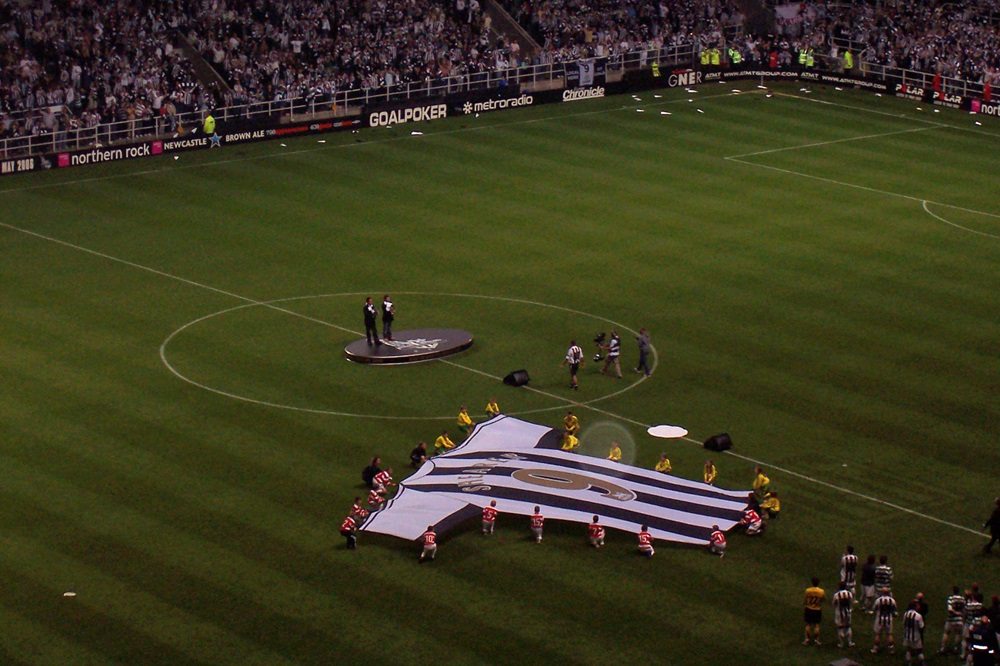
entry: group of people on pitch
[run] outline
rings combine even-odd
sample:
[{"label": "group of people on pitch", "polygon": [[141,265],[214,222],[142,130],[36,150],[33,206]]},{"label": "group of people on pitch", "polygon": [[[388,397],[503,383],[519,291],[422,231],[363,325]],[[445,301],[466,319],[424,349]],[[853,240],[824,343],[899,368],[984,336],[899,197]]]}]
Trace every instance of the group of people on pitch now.
[{"label": "group of people on pitch", "polygon": [[[848,545],[840,560],[839,588],[832,598],[839,648],[854,647],[852,620],[855,605],[872,617],[874,638],[871,653],[877,654],[884,649],[891,653],[895,652],[894,621],[900,612],[892,591],[894,574],[885,554],[876,561],[875,555],[869,555],[866,562],[860,563],[853,546]],[[993,595],[991,608],[986,608],[977,583],[963,593],[955,585],[946,601],[946,613],[939,654],[958,653],[968,666],[995,666],[998,640],[997,628],[1000,624],[1000,595]],[[902,614],[903,640],[907,663],[924,664],[924,638],[929,608],[923,594],[918,592]],[[822,610],[826,595],[819,583],[819,578],[813,578],[811,586],[805,590],[805,635],[803,645],[821,645],[819,638]],[[858,582],[861,587],[860,597],[855,595]]]}]

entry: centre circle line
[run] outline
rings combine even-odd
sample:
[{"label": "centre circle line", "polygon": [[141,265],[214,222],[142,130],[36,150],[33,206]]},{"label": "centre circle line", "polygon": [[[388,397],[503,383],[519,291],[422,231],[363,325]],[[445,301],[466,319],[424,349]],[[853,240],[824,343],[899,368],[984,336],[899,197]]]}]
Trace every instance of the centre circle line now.
[{"label": "centre circle line", "polygon": [[[202,316],[183,325],[168,335],[158,348],[161,361],[170,372],[185,383],[212,393],[251,404],[306,413],[348,417],[410,421],[423,421],[449,419],[454,415],[438,416],[402,416],[382,414],[368,414],[299,406],[263,400],[213,387],[187,376],[171,364],[167,354],[168,345],[181,333],[207,320],[249,308],[262,307],[309,321],[350,334],[361,336],[355,330],[321,319],[290,310],[277,304],[305,300],[354,297],[362,297],[366,292],[344,292],[290,297],[265,301],[252,301]],[[393,291],[398,295],[409,296],[451,298],[472,298],[542,307],[579,315],[609,324],[634,335],[638,332],[621,323],[572,308],[519,298],[473,294]],[[563,402],[558,406],[517,411],[507,414],[513,416],[562,410],[567,405],[585,407],[621,394],[631,390],[646,380],[646,375],[619,390],[585,401],[578,401],[533,387],[527,386],[522,387],[534,393]],[[501,377],[446,359],[436,359],[441,363],[499,381]],[[652,360],[652,369],[655,370],[658,359],[655,348],[651,344]]]}]

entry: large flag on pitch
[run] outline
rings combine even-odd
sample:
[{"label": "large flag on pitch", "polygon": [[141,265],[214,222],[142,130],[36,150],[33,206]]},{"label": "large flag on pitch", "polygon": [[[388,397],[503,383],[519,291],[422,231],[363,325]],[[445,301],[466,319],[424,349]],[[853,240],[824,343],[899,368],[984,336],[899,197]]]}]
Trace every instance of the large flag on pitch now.
[{"label": "large flag on pitch", "polygon": [[454,450],[428,460],[415,474],[401,482],[396,496],[380,511],[371,514],[359,529],[416,540],[430,524],[440,533],[477,515],[494,499],[500,512],[530,516],[537,504],[546,518],[589,524],[596,513],[606,527],[637,533],[644,523],[655,538],[690,544],[707,544],[714,523],[726,531],[741,519],[748,491],[730,491],[641,468],[560,450],[561,433],[548,427],[501,415],[478,425],[468,439]]}]

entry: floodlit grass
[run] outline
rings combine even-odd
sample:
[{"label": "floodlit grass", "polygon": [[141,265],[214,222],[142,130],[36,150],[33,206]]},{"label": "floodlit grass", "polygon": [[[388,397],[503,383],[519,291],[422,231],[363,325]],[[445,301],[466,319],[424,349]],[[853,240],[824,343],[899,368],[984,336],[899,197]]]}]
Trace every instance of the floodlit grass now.
[{"label": "floodlit grass", "polygon": [[[825,664],[839,657],[829,610],[821,649],[801,647],[801,594],[814,574],[832,595],[843,546],[891,557],[902,606],[919,590],[931,600],[928,644],[935,648],[949,586],[977,581],[990,594],[1000,591],[997,560],[980,557],[977,530],[997,493],[1000,353],[1000,213],[995,161],[1000,135],[994,122],[886,97],[792,86],[733,95],[729,84],[689,93],[670,91],[462,118],[409,127],[248,146],[1,180],[0,359],[6,390],[0,409],[1,649],[6,661],[29,664],[626,663]],[[542,546],[528,541],[526,520],[501,515],[496,536],[485,540],[473,525],[444,536],[436,563],[418,568],[416,545],[362,534],[358,552],[346,552],[336,529],[360,487],[359,472],[375,452],[400,471],[412,446],[452,426],[460,403],[479,415],[492,395],[507,413],[554,426],[571,407],[586,425],[609,420],[627,427],[637,442],[636,465],[649,466],[666,450],[678,475],[697,479],[707,454],[695,443],[723,430],[732,434],[736,455],[714,455],[724,488],[750,488],[754,461],[763,461],[784,501],[784,515],[758,540],[733,533],[726,559],[662,542],[651,562],[634,555],[633,536],[614,532],[599,553],[584,547],[584,526],[550,524]],[[397,304],[397,328],[462,327],[476,334],[473,348],[446,361],[391,368],[352,365],[341,358],[344,345],[362,335],[362,297],[390,292]],[[571,337],[591,356],[593,334],[616,327],[623,333],[625,369],[635,364],[634,330],[650,328],[658,358],[653,378],[612,380],[585,365],[579,393],[569,391],[560,362]],[[644,428],[660,422],[686,426],[693,441],[652,440]],[[504,387],[499,378],[523,366],[537,391]],[[857,615],[858,657],[872,640],[868,617]]]}]

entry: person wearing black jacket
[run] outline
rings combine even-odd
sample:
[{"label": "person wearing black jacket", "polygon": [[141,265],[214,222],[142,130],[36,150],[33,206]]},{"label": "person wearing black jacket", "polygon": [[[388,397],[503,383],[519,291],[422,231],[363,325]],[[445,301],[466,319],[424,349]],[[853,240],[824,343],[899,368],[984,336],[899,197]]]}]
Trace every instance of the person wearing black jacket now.
[{"label": "person wearing black jacket", "polygon": [[990,527],[991,539],[983,549],[984,553],[989,554],[994,543],[1000,541],[1000,498],[995,498],[996,505],[989,519],[983,524],[983,528]]},{"label": "person wearing black jacket", "polygon": [[370,464],[362,470],[361,478],[367,487],[373,488],[374,479],[377,474],[381,472],[381,457],[377,455],[373,457],[373,458]]},{"label": "person wearing black jacket", "polygon": [[386,294],[383,299],[382,308],[383,332],[383,338],[390,341],[393,340],[392,327],[394,319],[394,305],[388,294]]},{"label": "person wearing black jacket", "polygon": [[377,346],[381,344],[377,334],[377,312],[371,297],[367,297],[363,310],[367,344]]},{"label": "person wearing black jacket", "polygon": [[861,604],[866,613],[873,614],[873,605],[876,597],[875,592],[875,571],[876,567],[874,555],[869,555],[866,562],[860,568],[860,582],[862,590]]}]

